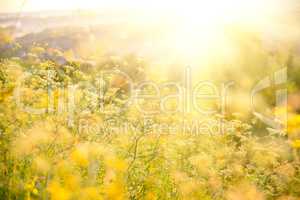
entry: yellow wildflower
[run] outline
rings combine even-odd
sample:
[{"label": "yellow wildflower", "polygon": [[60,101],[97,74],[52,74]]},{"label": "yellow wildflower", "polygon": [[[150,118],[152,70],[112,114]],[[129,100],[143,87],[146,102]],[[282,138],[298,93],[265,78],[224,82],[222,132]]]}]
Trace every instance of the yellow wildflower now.
[{"label": "yellow wildflower", "polygon": [[50,183],[47,189],[48,190],[50,194],[51,200],[67,200],[71,198],[71,192],[64,188],[58,183],[57,182],[54,182]]},{"label": "yellow wildflower", "polygon": [[107,194],[108,199],[113,200],[121,200],[126,199],[125,197],[125,193],[124,189],[123,184],[120,183],[122,182],[116,181],[114,182],[113,182],[106,186],[105,191],[104,189],[106,196]]},{"label": "yellow wildflower", "polygon": [[83,194],[81,198],[83,200],[101,200],[103,199],[99,193],[99,190],[95,187],[85,187],[87,188],[83,188],[81,193]]},{"label": "yellow wildflower", "polygon": [[291,146],[296,149],[299,149],[300,147],[300,139],[298,139],[293,141],[292,140]]},{"label": "yellow wildflower", "polygon": [[71,159],[77,164],[80,166],[84,167],[88,166],[89,162],[88,157],[88,150],[85,146],[81,146],[79,147],[78,147],[73,151],[71,155]]},{"label": "yellow wildflower", "polygon": [[121,172],[126,170],[127,168],[127,163],[125,161],[118,158],[109,158],[111,159],[106,159],[106,166],[113,169],[113,170],[120,171],[121,171]]}]

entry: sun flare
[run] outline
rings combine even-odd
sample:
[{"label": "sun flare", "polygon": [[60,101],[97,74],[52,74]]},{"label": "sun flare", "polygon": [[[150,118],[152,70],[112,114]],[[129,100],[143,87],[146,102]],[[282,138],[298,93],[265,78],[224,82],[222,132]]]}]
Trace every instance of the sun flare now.
[{"label": "sun flare", "polygon": [[[275,28],[280,29],[277,26],[284,16],[288,15],[289,11],[292,7],[292,0],[282,1],[284,0],[226,0],[222,1],[216,0],[203,0],[197,1],[189,0],[185,1],[173,0],[162,1],[156,0],[151,1],[143,0],[138,1],[132,0],[127,0],[123,1],[119,0],[106,1],[102,0],[82,0],[68,1],[54,0],[50,1],[28,0],[19,8],[20,12],[50,10],[72,10],[74,17],[81,14],[83,10],[87,13],[91,13],[99,11],[104,11],[109,13],[113,13],[126,11],[124,15],[135,14],[134,20],[140,22],[142,29],[146,28],[153,23],[156,24],[163,24],[159,26],[161,27],[165,25],[169,28],[164,28],[165,33],[157,38],[146,42],[148,44],[155,44],[154,46],[170,53],[174,59],[180,58],[184,62],[189,62],[197,65],[224,58],[229,59],[235,56],[235,49],[227,34],[233,28],[237,27],[263,34]],[[151,30],[151,34],[156,34],[162,30]],[[131,23],[131,19],[124,18],[124,23]],[[94,25],[94,20],[90,20],[91,25]],[[121,32],[120,37],[124,36]]]},{"label": "sun flare", "polygon": [[216,200],[300,200],[300,0],[0,0],[0,200],[158,200],[184,200],[189,199]]}]

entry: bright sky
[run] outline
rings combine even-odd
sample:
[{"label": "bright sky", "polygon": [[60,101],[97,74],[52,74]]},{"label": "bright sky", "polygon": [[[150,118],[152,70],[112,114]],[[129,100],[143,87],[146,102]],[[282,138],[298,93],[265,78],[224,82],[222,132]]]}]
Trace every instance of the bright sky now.
[{"label": "bright sky", "polygon": [[18,12],[24,4],[23,11],[54,10],[63,10],[67,9],[70,10],[79,9],[112,8],[131,8],[146,9],[153,8],[151,9],[163,8],[167,9],[172,8],[180,8],[184,9],[186,7],[189,9],[195,7],[206,7],[207,5],[212,6],[226,7],[227,10],[229,6],[238,8],[248,6],[266,6],[266,8],[279,2],[286,2],[291,0],[230,0],[169,0],[0,0],[0,12]]},{"label": "bright sky", "polygon": [[138,8],[157,7],[163,7],[172,4],[173,1],[169,0],[164,0],[162,4],[162,0],[153,0],[149,1],[145,0],[0,0],[0,12],[15,12],[19,11],[23,4],[24,4],[23,10],[29,11],[48,10],[66,10],[64,9],[70,10],[77,9],[82,8],[80,9],[111,8],[124,8],[129,7],[134,8],[134,7]]},{"label": "bright sky", "polygon": [[207,58],[209,53],[206,49],[224,49],[226,56],[230,46],[224,36],[223,32],[228,24],[236,24],[255,29],[262,29],[273,30],[271,26],[282,23],[280,19],[284,18],[292,13],[290,9],[294,9],[296,4],[298,7],[300,4],[299,0],[0,0],[0,12],[23,12],[32,11],[55,10],[97,9],[104,10],[108,8],[124,9],[129,8],[134,8],[144,13],[148,13],[152,16],[160,16],[167,13],[176,24],[172,33],[168,38],[169,42],[174,49],[179,51],[181,55],[184,54],[188,57],[199,57],[200,54]]}]

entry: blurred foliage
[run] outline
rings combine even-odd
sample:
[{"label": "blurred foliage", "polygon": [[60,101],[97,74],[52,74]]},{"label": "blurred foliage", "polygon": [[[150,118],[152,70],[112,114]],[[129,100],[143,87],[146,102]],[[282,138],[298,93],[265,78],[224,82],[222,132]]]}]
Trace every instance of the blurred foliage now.
[{"label": "blurred foliage", "polygon": [[[298,104],[300,83],[299,56],[291,48],[282,49],[272,53],[263,50],[261,41],[252,34],[241,33],[237,30],[229,33],[236,40],[239,51],[237,63],[241,64],[238,69],[227,68],[224,64],[216,62],[216,67],[210,72],[216,82],[227,79],[241,81],[241,86],[235,92],[245,91],[256,81],[283,66],[288,66],[288,89],[294,96],[289,102],[289,116],[287,130],[282,133],[270,128],[268,133],[264,127],[260,127],[249,113],[240,118],[238,113],[225,116],[209,116],[213,120],[222,120],[226,127],[232,127],[221,134],[185,134],[178,130],[172,134],[166,130],[159,133],[150,131],[154,127],[163,123],[171,126],[188,119],[188,124],[200,117],[196,115],[168,114],[160,113],[149,117],[149,123],[145,123],[144,116],[133,107],[129,106],[120,112],[102,112],[101,106],[123,108],[130,94],[128,83],[122,77],[115,75],[107,76],[102,81],[101,70],[119,70],[129,75],[135,83],[153,78],[151,65],[143,58],[129,54],[125,56],[102,55],[94,59],[100,49],[91,49],[95,54],[89,57],[85,48],[77,49],[72,46],[75,39],[67,36],[60,32],[48,30],[37,34],[29,34],[18,40],[12,39],[6,29],[0,29],[0,62],[0,154],[0,199],[46,199],[61,200],[84,199],[88,200],[113,199],[199,199],[203,200],[216,199],[240,200],[245,199],[300,199],[300,167],[299,163],[300,135],[300,117]],[[26,113],[16,104],[14,93],[21,76],[28,72],[30,76],[21,83],[22,101],[35,108],[47,108],[45,113],[38,115]],[[65,100],[71,95],[68,86],[85,82],[76,90],[75,105],[71,120]],[[275,104],[271,92],[266,91],[262,96],[263,108]],[[135,128],[124,131],[112,128],[125,123]],[[178,79],[180,73],[173,69],[169,79]],[[151,108],[155,107],[154,102],[144,102],[143,106]],[[112,122],[112,127],[101,126]],[[104,92],[103,97],[99,98],[99,91]],[[63,105],[59,105],[60,100],[64,98]],[[84,36],[78,33],[77,39]],[[49,87],[52,91],[49,98]]]}]

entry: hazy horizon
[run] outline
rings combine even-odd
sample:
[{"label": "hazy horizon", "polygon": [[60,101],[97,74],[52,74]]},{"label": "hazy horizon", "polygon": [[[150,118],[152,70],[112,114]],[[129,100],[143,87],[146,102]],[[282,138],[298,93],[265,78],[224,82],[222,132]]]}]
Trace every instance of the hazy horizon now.
[{"label": "hazy horizon", "polygon": [[[46,1],[28,0],[13,0],[11,1],[5,0],[0,2],[0,13],[16,13],[21,11],[24,12],[29,12],[52,11],[62,11],[85,10],[98,10],[123,9],[121,10],[128,9],[147,9],[154,8],[152,9],[165,8],[172,7],[172,1],[167,0],[163,3],[157,0],[149,2],[145,1],[127,0],[126,1],[116,0],[109,1],[103,0],[98,1],[92,0],[85,0],[87,1],[78,0],[70,2],[64,1],[55,0],[44,2]],[[180,3],[181,5],[184,3]]]}]

